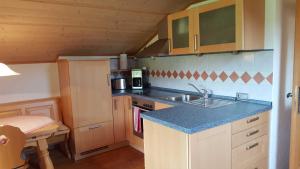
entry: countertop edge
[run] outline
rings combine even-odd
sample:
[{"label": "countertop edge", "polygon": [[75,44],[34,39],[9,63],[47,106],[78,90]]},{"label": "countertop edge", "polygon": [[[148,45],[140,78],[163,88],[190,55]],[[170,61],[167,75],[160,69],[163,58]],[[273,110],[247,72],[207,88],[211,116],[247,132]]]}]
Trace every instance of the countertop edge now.
[{"label": "countertop edge", "polygon": [[236,121],[245,118],[262,113],[266,112],[271,110],[272,108],[271,106],[265,107],[267,108],[260,109],[256,111],[242,114],[238,114],[235,116],[231,116],[225,119],[218,121],[210,122],[203,124],[203,125],[192,128],[186,128],[163,120],[142,114],[142,118],[148,120],[162,125],[166,127],[167,127],[183,132],[187,134],[192,134],[206,130],[212,128],[219,126]]}]

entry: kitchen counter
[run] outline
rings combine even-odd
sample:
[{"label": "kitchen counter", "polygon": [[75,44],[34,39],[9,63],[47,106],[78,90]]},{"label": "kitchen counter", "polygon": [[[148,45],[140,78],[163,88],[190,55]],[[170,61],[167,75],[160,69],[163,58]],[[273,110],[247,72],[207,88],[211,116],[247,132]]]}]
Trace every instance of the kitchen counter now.
[{"label": "kitchen counter", "polygon": [[191,134],[215,127],[238,120],[271,110],[272,106],[270,102],[260,101],[238,101],[237,103],[216,108],[204,108],[197,106],[189,104],[183,103],[164,100],[160,99],[160,95],[168,94],[172,94],[176,95],[188,92],[174,90],[174,91],[168,89],[166,90],[152,88],[144,91],[140,91],[128,90],[122,92],[118,91],[113,91],[113,96],[128,95],[165,103],[168,104],[174,105],[174,107],[161,110],[155,111],[146,112],[142,114],[142,118],[158,123],[164,126],[169,127],[188,134]]}]

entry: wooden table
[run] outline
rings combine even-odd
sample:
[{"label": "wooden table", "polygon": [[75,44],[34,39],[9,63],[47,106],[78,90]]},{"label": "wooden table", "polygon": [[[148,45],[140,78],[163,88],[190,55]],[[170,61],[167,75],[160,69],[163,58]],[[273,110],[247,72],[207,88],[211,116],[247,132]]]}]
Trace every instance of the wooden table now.
[{"label": "wooden table", "polygon": [[51,137],[53,133],[55,133],[57,130],[59,126],[56,123],[52,124],[34,131],[29,134],[25,134],[27,138],[25,147],[29,147],[33,146],[37,148],[37,151],[39,159],[39,164],[41,169],[54,169],[54,167],[49,155],[48,148],[47,138]]},{"label": "wooden table", "polygon": [[[53,163],[52,162],[49,156],[47,138],[51,137],[58,129],[59,125],[54,121],[49,118],[49,119],[46,118],[48,117],[41,117],[42,119],[39,120],[48,120],[49,124],[43,125],[43,126],[36,129],[29,131],[30,128],[26,127],[29,126],[31,125],[28,122],[35,123],[35,120],[39,118],[40,117],[35,116],[21,116],[16,116],[18,119],[14,121],[13,117],[7,118],[8,119],[1,118],[0,120],[0,124],[10,125],[16,127],[20,128],[26,136],[26,142],[25,147],[29,147],[33,146],[37,148],[38,158],[39,156],[39,164],[41,169],[54,169]],[[25,124],[20,124],[22,119],[27,122],[27,125],[27,126],[23,125]]]}]

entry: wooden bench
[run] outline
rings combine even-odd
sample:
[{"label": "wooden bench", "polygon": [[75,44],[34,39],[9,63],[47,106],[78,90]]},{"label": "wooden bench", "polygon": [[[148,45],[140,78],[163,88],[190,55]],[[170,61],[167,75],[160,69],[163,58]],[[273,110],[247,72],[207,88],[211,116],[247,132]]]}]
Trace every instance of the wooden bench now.
[{"label": "wooden bench", "polygon": [[62,123],[62,119],[60,105],[60,100],[59,96],[54,98],[50,98],[33,100],[17,102],[10,103],[0,104],[0,118],[13,116],[20,115],[38,115],[51,117],[51,118],[59,123],[59,127],[58,131],[54,133],[52,137],[48,138],[47,141],[49,145],[59,144],[61,146],[60,147],[68,158],[71,158],[71,156],[68,142],[69,138],[70,129]]}]

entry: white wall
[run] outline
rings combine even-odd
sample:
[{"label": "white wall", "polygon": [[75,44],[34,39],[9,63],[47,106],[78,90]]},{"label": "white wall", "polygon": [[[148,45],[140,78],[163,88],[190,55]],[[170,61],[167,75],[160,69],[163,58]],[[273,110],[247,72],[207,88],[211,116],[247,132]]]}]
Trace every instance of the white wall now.
[{"label": "white wall", "polygon": [[9,65],[12,69],[21,74],[22,75],[16,76],[4,77],[0,77],[0,103],[5,103],[19,101],[34,99],[53,97],[60,95],[59,88],[58,68],[56,63],[41,63],[37,64],[23,64]]},{"label": "white wall", "polygon": [[[139,67],[145,66],[149,68],[151,74],[152,71],[157,72],[163,72],[167,73],[168,71],[173,72],[175,71],[179,74],[182,70],[186,75],[188,71],[193,75],[197,70],[200,75],[205,72],[209,75],[207,79],[199,77],[199,80],[192,76],[189,80],[186,76],[182,79],[178,77],[176,78],[173,76],[169,77],[160,75],[158,76],[154,74],[150,75],[150,81],[152,86],[176,89],[190,91],[194,91],[196,90],[187,84],[190,83],[194,83],[200,87],[212,90],[214,94],[219,95],[231,96],[235,97],[237,92],[248,93],[250,99],[269,101],[272,101],[272,84],[267,79],[267,77],[271,76],[273,71],[273,51],[260,51],[256,52],[247,52],[236,54],[229,53],[213,54],[208,54],[200,57],[192,55],[173,57],[175,56],[150,59],[152,58],[139,59],[138,62]],[[258,72],[263,76],[263,80],[258,83],[255,80],[255,76]],[[243,81],[243,76],[246,71],[251,78],[248,82]],[[238,75],[238,79],[234,82],[230,77],[234,72]],[[223,72],[228,76],[224,82],[220,76]],[[214,80],[209,77],[212,73],[216,73],[218,77]]]},{"label": "white wall", "polygon": [[286,94],[292,91],[293,71],[294,44],[295,22],[295,6],[296,8],[295,0],[273,0],[276,5],[274,16],[275,16],[274,35],[274,74],[273,97],[273,108],[271,117],[270,146],[270,158],[269,163],[270,169],[287,169],[289,165],[290,132],[291,112],[291,106],[292,104],[291,99],[286,99]]}]

